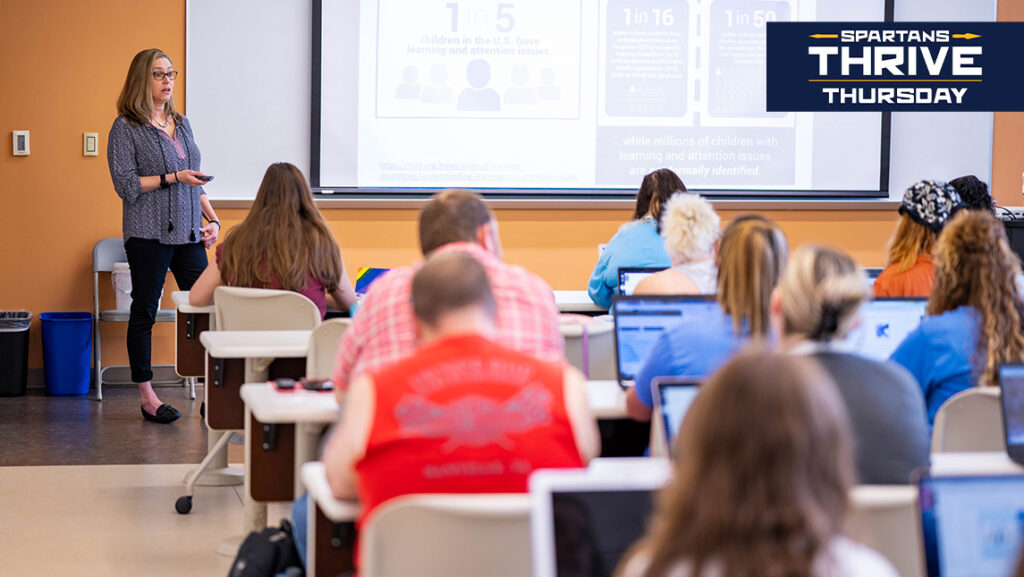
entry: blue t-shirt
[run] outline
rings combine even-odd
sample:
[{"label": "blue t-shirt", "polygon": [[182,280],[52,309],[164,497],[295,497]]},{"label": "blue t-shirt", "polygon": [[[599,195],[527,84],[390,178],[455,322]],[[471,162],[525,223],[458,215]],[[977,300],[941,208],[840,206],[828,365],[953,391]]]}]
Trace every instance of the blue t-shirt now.
[{"label": "blue t-shirt", "polygon": [[749,339],[748,334],[734,334],[732,317],[716,310],[684,320],[661,335],[635,379],[635,388],[638,398],[649,407],[653,407],[652,380],[660,376],[690,376],[694,377],[709,376],[729,360]]},{"label": "blue t-shirt", "polygon": [[932,424],[939,408],[948,398],[961,391],[976,386],[978,375],[971,360],[977,358],[979,315],[973,307],[963,306],[954,310],[923,318],[918,328],[911,332],[893,353],[890,359],[905,367],[914,376],[922,390],[926,405],[929,423]]},{"label": "blue t-shirt", "polygon": [[618,293],[618,270],[622,267],[670,267],[672,263],[664,248],[664,241],[658,232],[654,221],[650,219],[627,223],[610,239],[595,266],[588,284],[588,293],[594,303],[605,308],[610,308],[613,294]]}]

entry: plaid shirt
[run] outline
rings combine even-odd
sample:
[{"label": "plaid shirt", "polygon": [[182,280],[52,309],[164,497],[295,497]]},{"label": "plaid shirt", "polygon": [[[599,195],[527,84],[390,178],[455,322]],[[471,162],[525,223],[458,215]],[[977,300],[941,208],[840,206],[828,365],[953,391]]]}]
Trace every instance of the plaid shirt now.
[{"label": "plaid shirt", "polygon": [[[346,388],[353,377],[385,367],[412,354],[416,347],[415,322],[411,304],[412,278],[422,265],[418,264],[392,270],[376,281],[361,302],[352,324],[342,338],[333,377],[336,386]],[[521,267],[505,263],[478,245],[459,241],[437,249],[436,254],[455,250],[469,253],[485,265],[497,306],[498,341],[512,348],[550,362],[563,362],[563,340],[559,329],[558,312],[552,290],[542,279]]]}]

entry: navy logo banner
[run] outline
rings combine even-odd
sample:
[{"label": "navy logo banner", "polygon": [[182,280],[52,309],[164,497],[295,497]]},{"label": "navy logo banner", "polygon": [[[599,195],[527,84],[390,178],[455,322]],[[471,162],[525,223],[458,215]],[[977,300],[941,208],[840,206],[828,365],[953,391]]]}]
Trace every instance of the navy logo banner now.
[{"label": "navy logo banner", "polygon": [[841,23],[769,22],[767,28],[767,111],[837,111],[841,110],[882,111],[923,110],[940,111],[1024,111],[1024,61],[1021,40],[1024,36],[1024,23]]}]

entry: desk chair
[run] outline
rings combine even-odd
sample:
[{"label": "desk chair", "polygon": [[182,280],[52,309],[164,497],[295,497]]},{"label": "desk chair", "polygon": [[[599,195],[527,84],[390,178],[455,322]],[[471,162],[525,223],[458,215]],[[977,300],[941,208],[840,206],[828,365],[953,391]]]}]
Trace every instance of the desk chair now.
[{"label": "desk chair", "polygon": [[938,410],[934,423],[931,449],[931,453],[948,452],[1005,452],[1005,443],[1000,399],[1001,391],[1000,387],[975,387],[961,392],[949,398]]},{"label": "desk chair", "polygon": [[[222,331],[257,330],[313,330],[321,323],[319,308],[309,299],[298,293],[280,290],[220,286],[214,290],[214,312],[215,330]],[[186,478],[185,494],[177,500],[175,507],[178,513],[186,514],[191,511],[195,486],[199,478],[215,460],[225,460],[222,456],[235,430],[217,430],[210,427],[210,397],[213,380],[208,374],[204,389],[207,427],[211,433],[215,432],[219,435],[215,443],[209,446],[208,452],[201,463]],[[266,378],[266,371],[273,359],[246,359],[245,380],[250,381]],[[249,499],[248,479],[244,499]],[[265,507],[262,511],[265,525]],[[242,403],[240,396],[237,403]]]},{"label": "desk chair", "polygon": [[335,364],[337,359],[340,340],[351,324],[351,318],[335,318],[323,322],[315,328],[311,337],[309,354],[307,357],[306,376],[310,378],[328,379],[332,377]]},{"label": "desk chair", "polygon": [[[93,297],[94,335],[94,345],[93,349],[95,372],[96,398],[102,401],[102,388],[105,370],[118,367],[124,369],[125,365],[102,367],[102,348],[100,322],[116,322],[127,323],[130,316],[130,309],[114,309],[100,310],[99,273],[111,273],[116,262],[127,262],[123,239],[118,237],[100,239],[93,247],[93,269],[94,291]],[[155,322],[174,322],[176,318],[176,309],[158,309]],[[173,379],[160,381],[154,380],[154,384],[182,383],[184,379]],[[135,384],[130,381],[109,381],[110,384],[126,385]],[[173,367],[173,365],[156,365],[153,367]]]},{"label": "desk chair", "polygon": [[917,503],[917,487],[913,485],[861,485],[851,491],[851,513],[848,525],[852,536],[888,559],[902,577],[925,577],[923,542]]},{"label": "desk chair", "polygon": [[408,575],[458,577],[477,577],[484,574],[493,577],[529,577],[532,573],[532,562],[529,515],[530,499],[528,494],[471,494],[435,495],[411,495],[397,498],[380,507],[374,514],[360,536],[361,574],[365,577],[404,577]]},{"label": "desk chair", "polygon": [[559,318],[559,329],[565,341],[565,356],[569,363],[581,371],[588,380],[613,380],[618,378],[616,362],[614,335],[614,324],[603,320],[581,315],[563,314]]}]

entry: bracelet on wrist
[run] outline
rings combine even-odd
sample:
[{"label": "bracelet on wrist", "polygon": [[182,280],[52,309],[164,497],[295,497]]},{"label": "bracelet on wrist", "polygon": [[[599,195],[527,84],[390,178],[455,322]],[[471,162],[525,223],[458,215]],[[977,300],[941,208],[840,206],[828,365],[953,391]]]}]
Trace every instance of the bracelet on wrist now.
[{"label": "bracelet on wrist", "polygon": [[212,220],[208,220],[208,224],[211,224],[216,223],[219,231],[221,228],[221,224],[219,221],[219,220],[214,219]]}]

